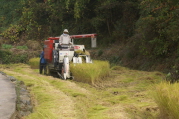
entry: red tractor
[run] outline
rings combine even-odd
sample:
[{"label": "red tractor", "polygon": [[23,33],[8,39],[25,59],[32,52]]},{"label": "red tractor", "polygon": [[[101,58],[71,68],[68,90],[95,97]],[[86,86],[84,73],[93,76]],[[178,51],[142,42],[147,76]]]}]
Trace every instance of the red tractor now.
[{"label": "red tractor", "polygon": [[46,40],[44,42],[44,57],[47,61],[47,73],[56,72],[62,79],[73,78],[72,74],[70,71],[70,63],[81,63],[83,62],[82,57],[85,57],[85,63],[92,63],[92,61],[90,57],[90,55],[78,54],[75,52],[80,50],[84,52],[86,51],[84,45],[75,45],[74,43],[74,39],[85,38],[91,38],[91,44],[92,48],[95,48],[96,46],[96,38],[97,34],[84,34],[82,35],[70,35],[71,40],[72,44],[65,44],[59,45],[59,37],[50,37]]}]

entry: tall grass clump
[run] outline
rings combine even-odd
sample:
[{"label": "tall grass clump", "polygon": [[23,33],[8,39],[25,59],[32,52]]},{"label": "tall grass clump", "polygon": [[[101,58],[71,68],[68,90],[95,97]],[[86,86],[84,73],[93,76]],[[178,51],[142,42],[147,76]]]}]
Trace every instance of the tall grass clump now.
[{"label": "tall grass clump", "polygon": [[96,82],[100,81],[104,78],[109,75],[110,67],[109,62],[105,61],[102,61],[94,60],[92,64],[91,63],[75,64],[71,64],[70,67],[72,73],[75,78],[74,80],[87,83],[91,84],[95,84]]},{"label": "tall grass clump", "polygon": [[37,69],[39,68],[39,64],[40,58],[31,58],[29,61],[29,65],[32,67],[30,68]]},{"label": "tall grass clump", "polygon": [[171,84],[167,82],[163,82],[161,83],[156,85],[156,92],[154,96],[155,100],[158,105],[160,110],[161,116],[164,119],[169,119],[167,118],[174,119],[179,119],[179,112],[178,114],[179,106],[179,83],[177,83]]}]

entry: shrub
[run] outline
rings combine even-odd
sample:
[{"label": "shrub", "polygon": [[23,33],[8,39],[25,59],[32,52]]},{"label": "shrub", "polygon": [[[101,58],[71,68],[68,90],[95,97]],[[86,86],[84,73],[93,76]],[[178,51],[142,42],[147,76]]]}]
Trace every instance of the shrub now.
[{"label": "shrub", "polygon": [[28,59],[28,55],[26,54],[13,54],[12,52],[4,50],[0,50],[0,57],[1,63],[5,64],[14,63],[27,63]]},{"label": "shrub", "polygon": [[110,59],[110,64],[115,64],[120,61],[120,57],[118,56],[112,56]]},{"label": "shrub", "polygon": [[170,83],[174,83],[179,81],[179,66],[176,66],[172,67],[172,68],[168,74],[167,73],[166,80],[169,81]]},{"label": "shrub", "polygon": [[26,44],[26,45],[29,49],[38,50],[42,50],[42,46],[38,41],[28,40]]},{"label": "shrub", "polygon": [[119,66],[118,66],[114,66],[110,69],[113,70],[122,70],[126,68]]},{"label": "shrub", "polygon": [[32,67],[30,68],[38,69],[39,68],[39,64],[40,58],[33,58],[29,60],[29,65]]},{"label": "shrub", "polygon": [[103,50],[99,50],[98,52],[98,56],[101,56],[103,54]]},{"label": "shrub", "polygon": [[105,77],[109,75],[110,67],[109,62],[105,61],[99,61],[95,60],[92,64],[87,63],[79,64],[71,64],[70,67],[72,73],[75,78],[74,80],[87,83],[92,84],[94,84],[101,80]]},{"label": "shrub", "polygon": [[167,82],[163,82],[159,84],[158,84],[155,89],[156,89],[156,92],[154,96],[155,100],[159,107],[161,114],[162,118],[166,119],[170,118],[171,119],[179,119],[179,112],[178,114],[179,106],[179,83],[177,83],[171,84]]},{"label": "shrub", "polygon": [[18,49],[27,50],[29,48],[26,46],[17,46],[16,48]]},{"label": "shrub", "polygon": [[7,44],[2,44],[2,48],[5,49],[10,49],[14,46]]},{"label": "shrub", "polygon": [[13,58],[12,64],[13,63],[27,63],[28,61],[28,55],[26,54],[18,54],[19,55],[15,55]]},{"label": "shrub", "polygon": [[0,50],[0,59],[2,64],[9,64],[11,61],[11,55],[12,55],[10,51],[8,51]]}]

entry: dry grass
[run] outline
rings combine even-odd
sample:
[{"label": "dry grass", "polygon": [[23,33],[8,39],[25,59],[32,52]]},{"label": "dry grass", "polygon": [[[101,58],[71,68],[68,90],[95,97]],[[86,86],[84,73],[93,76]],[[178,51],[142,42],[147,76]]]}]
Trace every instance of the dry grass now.
[{"label": "dry grass", "polygon": [[104,78],[109,75],[110,67],[108,62],[106,61],[99,61],[95,60],[91,65],[91,63],[75,64],[71,64],[70,67],[72,73],[75,78],[74,80],[81,82],[83,82],[91,84],[96,84],[94,83],[98,82]]},{"label": "dry grass", "polygon": [[161,118],[166,119],[179,119],[179,112],[178,114],[179,106],[179,83],[171,84],[167,82],[163,82],[159,84],[157,84],[155,90],[156,88],[156,92],[154,96],[157,103],[160,109],[161,113]]},{"label": "dry grass", "polygon": [[38,50],[42,50],[42,46],[39,42],[34,40],[35,41],[31,40],[28,40],[25,44],[29,49]]},{"label": "dry grass", "polygon": [[100,86],[101,86],[100,89],[103,89],[102,93],[102,100],[105,100],[105,105],[111,105],[109,110],[104,111],[109,115],[110,118],[115,119],[120,119],[118,118],[125,119],[156,119],[159,113],[159,111],[157,107],[157,105],[154,101],[153,96],[148,92],[151,90],[151,86],[159,82],[163,79],[163,74],[158,72],[149,72],[133,70],[118,66],[112,67],[113,71],[110,73],[113,77],[112,79],[108,79],[111,81],[106,80],[102,82]]},{"label": "dry grass", "polygon": [[37,69],[39,68],[39,64],[40,58],[31,58],[29,61],[29,65],[32,67],[30,68]]},{"label": "dry grass", "polygon": [[74,52],[78,53],[76,54],[86,55],[90,55],[90,53],[86,50],[84,53],[82,50],[78,50]]}]

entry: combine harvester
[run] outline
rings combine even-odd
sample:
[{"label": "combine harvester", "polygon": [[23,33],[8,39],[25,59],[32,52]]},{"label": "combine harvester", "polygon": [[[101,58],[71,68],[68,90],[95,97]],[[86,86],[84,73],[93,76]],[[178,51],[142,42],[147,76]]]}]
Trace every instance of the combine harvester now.
[{"label": "combine harvester", "polygon": [[[91,47],[94,48],[96,47],[96,38],[97,34],[84,34],[82,35],[70,35],[71,40],[72,44],[64,44],[60,45],[59,42],[59,37],[49,37],[47,41],[46,39],[44,42],[44,57],[47,61],[47,74],[49,74],[53,72],[56,72],[61,78],[66,80],[68,78],[73,79],[72,73],[70,71],[70,63],[75,63],[73,64],[81,63],[83,62],[82,57],[84,57],[86,63],[92,63],[92,61],[90,57],[90,55],[86,55],[85,52],[86,52],[85,47],[84,45],[75,45],[74,43],[74,39],[85,38],[91,38]],[[76,52],[80,50],[84,52],[84,54],[79,54]]]}]

